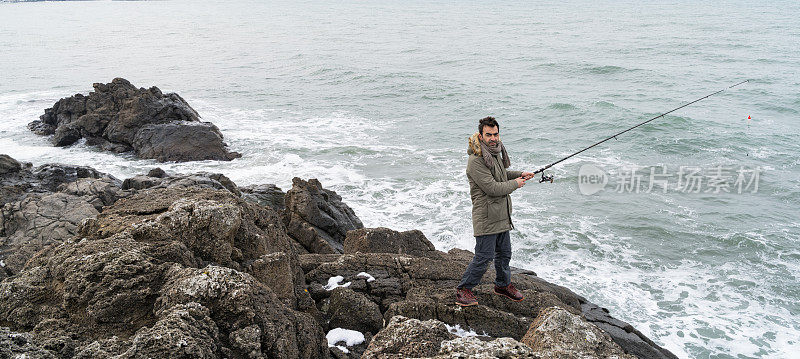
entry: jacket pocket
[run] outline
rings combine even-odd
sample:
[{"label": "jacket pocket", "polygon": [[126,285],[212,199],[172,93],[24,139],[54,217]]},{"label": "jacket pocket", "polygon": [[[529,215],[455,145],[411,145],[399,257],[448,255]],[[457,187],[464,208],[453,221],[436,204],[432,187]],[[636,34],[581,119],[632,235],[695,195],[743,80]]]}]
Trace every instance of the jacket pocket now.
[{"label": "jacket pocket", "polygon": [[498,197],[497,199],[493,198],[488,201],[487,212],[488,223],[493,223],[507,218],[506,213],[506,202],[504,201],[504,197]]}]

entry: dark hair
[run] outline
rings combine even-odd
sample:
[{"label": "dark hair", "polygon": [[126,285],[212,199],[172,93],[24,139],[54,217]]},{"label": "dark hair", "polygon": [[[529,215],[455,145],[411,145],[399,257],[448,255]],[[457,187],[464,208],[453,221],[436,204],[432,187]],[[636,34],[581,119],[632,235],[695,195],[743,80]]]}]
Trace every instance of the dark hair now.
[{"label": "dark hair", "polygon": [[480,134],[483,135],[483,129],[485,126],[492,127],[497,127],[499,132],[499,125],[497,121],[496,121],[494,117],[489,116],[484,118],[479,121],[478,129]]}]

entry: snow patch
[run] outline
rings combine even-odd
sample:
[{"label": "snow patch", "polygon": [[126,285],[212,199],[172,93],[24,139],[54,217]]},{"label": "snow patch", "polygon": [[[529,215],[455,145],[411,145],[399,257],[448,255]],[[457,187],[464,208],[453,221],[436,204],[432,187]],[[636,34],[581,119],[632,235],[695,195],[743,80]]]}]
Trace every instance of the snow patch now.
[{"label": "snow patch", "polygon": [[349,287],[350,283],[352,282],[348,282],[344,284],[339,284],[345,279],[341,276],[337,276],[329,278],[327,285],[323,286],[323,287],[326,291],[330,291],[336,288],[341,287]]},{"label": "snow patch", "polygon": [[361,272],[357,274],[357,277],[362,277],[366,278],[367,282],[371,282],[376,280],[375,279],[371,274],[365,272]]},{"label": "snow patch", "polygon": [[345,353],[349,353],[349,351],[345,346],[336,344],[340,342],[344,342],[347,347],[351,346],[358,345],[364,342],[365,338],[363,333],[357,331],[340,328],[336,328],[329,331],[326,336],[327,341],[329,347],[336,347],[341,350]]},{"label": "snow patch", "polygon": [[452,326],[445,324],[446,327],[449,332],[456,335],[460,337],[478,337],[476,336],[485,337],[490,337],[485,331],[481,334],[478,334],[470,328],[469,330],[465,330],[461,328],[459,324]]}]

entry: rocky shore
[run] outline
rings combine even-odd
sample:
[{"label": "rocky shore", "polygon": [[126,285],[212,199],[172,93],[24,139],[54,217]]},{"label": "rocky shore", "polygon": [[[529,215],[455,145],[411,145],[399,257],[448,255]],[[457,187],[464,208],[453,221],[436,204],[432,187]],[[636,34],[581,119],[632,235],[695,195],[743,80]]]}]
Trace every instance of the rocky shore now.
[{"label": "rocky shore", "polygon": [[420,231],[399,232],[386,228],[365,228],[351,208],[318,181],[295,178],[287,193],[272,185],[240,187],[223,175],[208,173],[178,174],[158,170],[123,180],[84,166],[20,163],[8,156],[0,154],[0,280],[0,357],[55,358],[574,358],[675,358],[628,324],[614,318],[607,311],[566,288],[546,282],[530,270],[514,269],[513,281],[527,298],[518,304],[492,293],[492,268],[476,290],[480,306],[462,308],[453,304],[454,288],[473,253],[463,250],[437,251]]}]

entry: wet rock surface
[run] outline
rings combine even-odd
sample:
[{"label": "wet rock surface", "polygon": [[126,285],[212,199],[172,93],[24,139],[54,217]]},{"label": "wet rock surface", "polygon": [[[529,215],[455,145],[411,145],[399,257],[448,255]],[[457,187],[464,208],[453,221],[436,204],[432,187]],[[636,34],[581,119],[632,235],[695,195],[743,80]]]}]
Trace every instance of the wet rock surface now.
[{"label": "wet rock surface", "polygon": [[135,87],[125,79],[115,78],[108,84],[93,83],[94,90],[87,95],[79,94],[59,100],[38,119],[27,126],[36,134],[50,136],[54,146],[69,146],[81,139],[86,139],[86,143],[108,151],[119,152],[133,151],[139,158],[155,159],[159,161],[231,160],[241,156],[237,153],[228,151],[218,128],[210,122],[202,122],[199,115],[185,100],[175,93],[163,93],[155,86],[148,89]]},{"label": "wet rock surface", "polygon": [[[420,231],[397,232],[386,228],[366,228],[334,192],[323,188],[319,181],[295,179],[293,188],[285,194],[271,184],[241,188],[224,176],[210,173],[178,174],[157,170],[121,181],[86,167],[49,164],[36,167],[0,155],[0,183],[4,201],[0,245],[0,355],[52,358],[328,358],[397,358],[404,357],[459,358],[473,357],[540,358],[566,356],[664,358],[675,358],[633,328],[569,289],[549,283],[527,270],[512,268],[514,284],[527,297],[519,303],[492,293],[493,268],[488,270],[481,286],[474,288],[480,305],[464,308],[454,304],[454,289],[473,254],[463,250],[437,251]],[[330,346],[324,335],[334,328],[351,329],[365,336],[362,344]],[[457,325],[474,336],[457,337],[448,327]],[[595,341],[577,341],[590,335]]]}]

